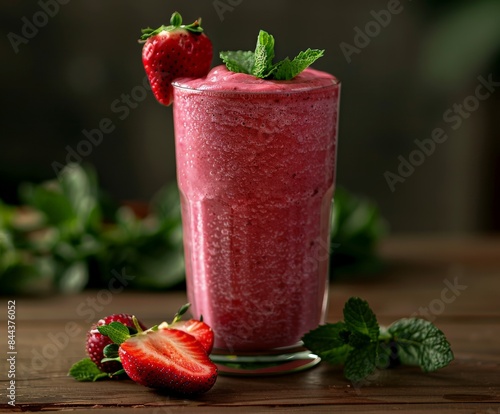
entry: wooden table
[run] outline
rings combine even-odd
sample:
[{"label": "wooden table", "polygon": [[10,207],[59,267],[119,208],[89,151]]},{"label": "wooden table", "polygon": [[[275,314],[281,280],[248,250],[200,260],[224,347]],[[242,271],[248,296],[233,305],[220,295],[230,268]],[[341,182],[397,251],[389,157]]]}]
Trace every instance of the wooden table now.
[{"label": "wooden table", "polygon": [[[124,312],[135,313],[148,324],[169,318],[178,307],[186,301],[184,292],[153,293],[90,291],[74,296],[42,298],[4,298],[0,313],[2,328],[3,371],[1,375],[0,410],[38,411],[91,409],[95,412],[113,413],[137,408],[139,413],[242,413],[269,412],[305,413],[353,412],[366,413],[379,412],[500,413],[500,238],[439,239],[435,238],[399,238],[388,239],[381,246],[381,253],[389,265],[382,275],[332,281],[328,321],[336,321],[340,318],[343,304],[348,297],[355,295],[367,299],[383,325],[399,318],[417,314],[430,318],[446,334],[457,357],[448,367],[435,373],[423,374],[418,368],[408,367],[379,371],[362,387],[355,387],[343,378],[341,367],[322,364],[311,370],[286,376],[253,378],[219,377],[213,389],[205,395],[192,400],[169,397],[135,384],[129,380],[79,383],[66,375],[71,364],[85,356],[84,343],[89,321],[111,313]],[[16,406],[10,407],[6,394],[9,364],[5,364],[7,345],[5,337],[8,300],[16,300]]]}]

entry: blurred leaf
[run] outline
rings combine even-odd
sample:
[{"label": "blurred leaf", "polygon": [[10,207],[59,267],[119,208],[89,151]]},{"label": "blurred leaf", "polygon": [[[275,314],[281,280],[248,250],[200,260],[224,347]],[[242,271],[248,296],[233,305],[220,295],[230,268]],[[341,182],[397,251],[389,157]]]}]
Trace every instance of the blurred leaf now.
[{"label": "blurred leaf", "polygon": [[41,295],[53,292],[56,265],[52,258],[48,257],[30,257],[29,254],[16,254],[14,259],[7,268],[2,269],[0,264],[0,284],[2,294]]},{"label": "blurred leaf", "polygon": [[164,289],[175,286],[182,282],[186,278],[184,274],[185,270],[182,252],[166,252],[156,257],[151,256],[143,257],[138,261],[135,274],[139,276],[135,282],[136,287],[151,289]]},{"label": "blurred leaf", "polygon": [[69,164],[60,176],[60,184],[63,192],[70,204],[74,213],[84,226],[97,226],[100,219],[98,204],[98,190],[96,180],[90,170],[85,170],[77,164]]},{"label": "blurred leaf", "polygon": [[376,246],[381,237],[387,233],[387,227],[377,207],[373,202],[355,195],[340,187],[335,190],[334,203],[332,214],[332,227],[331,236],[333,251],[331,257],[331,271],[333,275],[356,272],[361,273],[373,273],[381,270],[382,264],[375,251]]},{"label": "blurred leaf", "polygon": [[[14,208],[0,203],[0,286],[2,293],[65,292],[75,292],[88,287],[99,288],[106,287],[115,275],[114,270],[125,268],[127,275],[132,275],[126,287],[158,290],[171,288],[183,282],[185,270],[183,251],[180,193],[175,183],[166,186],[157,193],[149,205],[135,202],[116,207],[99,189],[95,172],[89,168],[83,168],[77,165],[70,165],[60,173],[59,179],[37,184],[24,184],[19,191],[27,206]],[[340,188],[336,192],[333,213],[332,244],[335,248],[332,257],[334,274],[349,271],[374,271],[380,263],[375,251],[376,244],[385,231],[377,206]],[[102,219],[105,208],[106,220]]]},{"label": "blurred leaf", "polygon": [[6,205],[0,199],[0,230],[11,226],[12,218],[14,214],[14,208],[11,207]]},{"label": "blurred leaf", "polygon": [[88,270],[87,266],[85,262],[77,262],[64,269],[59,278],[58,283],[59,288],[62,293],[75,293],[81,291],[86,285],[88,281]]},{"label": "blurred leaf", "polygon": [[56,225],[67,223],[75,219],[75,214],[69,201],[58,187],[51,186],[28,184],[23,184],[20,189],[20,194],[23,201],[27,204],[43,213],[49,223]]},{"label": "blurred leaf", "polygon": [[466,2],[457,7],[440,21],[424,44],[422,60],[424,75],[437,86],[452,89],[463,85],[471,79],[475,79],[482,70],[500,50],[500,2],[496,0],[481,0],[483,1]]}]

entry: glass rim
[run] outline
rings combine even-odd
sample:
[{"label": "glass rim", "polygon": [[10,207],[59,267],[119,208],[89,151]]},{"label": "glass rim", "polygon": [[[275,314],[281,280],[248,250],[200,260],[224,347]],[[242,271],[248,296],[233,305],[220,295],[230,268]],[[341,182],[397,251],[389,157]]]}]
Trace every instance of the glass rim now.
[{"label": "glass rim", "polygon": [[[313,85],[303,84],[303,87],[299,87],[295,89],[258,90],[224,89],[225,90],[219,89],[214,90],[212,89],[201,89],[179,84],[176,80],[171,83],[174,89],[196,93],[204,93],[210,95],[289,95],[297,93],[314,92],[334,88],[338,88],[341,86],[341,82],[337,78],[333,78],[331,84]],[[271,81],[274,82],[291,82],[289,81]]]}]

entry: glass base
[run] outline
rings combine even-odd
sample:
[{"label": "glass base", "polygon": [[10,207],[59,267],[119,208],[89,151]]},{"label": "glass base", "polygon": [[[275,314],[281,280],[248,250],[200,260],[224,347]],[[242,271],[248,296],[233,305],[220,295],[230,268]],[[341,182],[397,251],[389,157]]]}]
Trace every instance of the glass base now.
[{"label": "glass base", "polygon": [[258,352],[254,353],[250,352],[236,352],[232,353],[226,350],[218,349],[214,349],[210,357],[217,366],[220,375],[247,376],[257,376],[278,375],[299,372],[314,367],[321,361],[320,357],[312,353],[301,345],[296,347],[280,348],[269,351]]}]

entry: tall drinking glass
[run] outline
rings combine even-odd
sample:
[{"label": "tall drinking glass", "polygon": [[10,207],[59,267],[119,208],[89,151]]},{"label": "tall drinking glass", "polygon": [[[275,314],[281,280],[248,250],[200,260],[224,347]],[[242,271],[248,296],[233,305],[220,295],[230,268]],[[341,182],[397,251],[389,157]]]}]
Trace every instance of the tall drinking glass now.
[{"label": "tall drinking glass", "polygon": [[212,357],[222,373],[247,374],[261,374],[300,370],[314,365],[320,360],[301,346],[301,337],[324,321],[327,303],[328,263],[331,207],[334,187],[340,83],[332,75],[309,68],[291,81],[260,80],[249,75],[233,73],[219,65],[204,79],[180,80],[174,84],[174,118],[178,183],[180,187],[188,296],[195,317],[202,316],[215,332],[215,348]]}]

